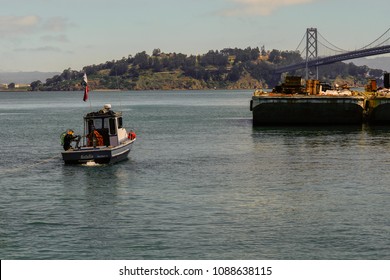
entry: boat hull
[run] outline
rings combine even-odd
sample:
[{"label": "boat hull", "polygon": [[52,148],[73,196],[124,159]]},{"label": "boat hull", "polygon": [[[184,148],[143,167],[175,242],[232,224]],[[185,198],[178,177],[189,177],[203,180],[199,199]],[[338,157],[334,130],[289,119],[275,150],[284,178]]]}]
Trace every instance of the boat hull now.
[{"label": "boat hull", "polygon": [[325,125],[346,124],[359,124],[363,122],[364,98],[360,97],[340,97],[318,96],[314,97],[310,96],[295,96],[253,96],[251,103],[251,109],[253,113],[253,125],[283,125],[306,124],[310,125],[321,124]]},{"label": "boat hull", "polygon": [[84,164],[88,162],[94,162],[100,164],[111,164],[127,159],[128,155],[130,152],[135,139],[134,140],[130,140],[118,146],[114,147],[82,147],[79,149],[74,150],[70,150],[62,152],[62,157],[66,165],[67,164]]},{"label": "boat hull", "polygon": [[368,101],[368,122],[371,124],[390,124],[390,98],[385,98],[381,97],[383,98],[373,98],[369,100]]}]

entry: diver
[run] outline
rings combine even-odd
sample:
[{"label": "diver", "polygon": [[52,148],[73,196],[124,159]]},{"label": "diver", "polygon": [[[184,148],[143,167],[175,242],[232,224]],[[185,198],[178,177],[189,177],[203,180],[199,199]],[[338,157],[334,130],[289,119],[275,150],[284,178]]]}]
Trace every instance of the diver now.
[{"label": "diver", "polygon": [[70,129],[69,128],[66,132],[66,135],[64,136],[63,143],[63,147],[65,151],[70,150],[68,149],[73,149],[71,142],[74,141],[76,142],[76,146],[74,147],[78,148],[80,139],[80,136],[78,135],[74,135],[74,131]]}]

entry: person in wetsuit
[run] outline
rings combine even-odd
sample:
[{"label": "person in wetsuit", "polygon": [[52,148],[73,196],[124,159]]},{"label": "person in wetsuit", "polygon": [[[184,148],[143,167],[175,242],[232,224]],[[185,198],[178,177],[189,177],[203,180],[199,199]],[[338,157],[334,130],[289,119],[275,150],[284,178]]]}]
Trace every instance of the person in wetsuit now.
[{"label": "person in wetsuit", "polygon": [[63,147],[65,151],[69,150],[69,149],[73,148],[71,144],[72,141],[77,141],[76,146],[76,147],[78,146],[78,142],[79,136],[75,136],[73,130],[68,130],[64,138]]}]

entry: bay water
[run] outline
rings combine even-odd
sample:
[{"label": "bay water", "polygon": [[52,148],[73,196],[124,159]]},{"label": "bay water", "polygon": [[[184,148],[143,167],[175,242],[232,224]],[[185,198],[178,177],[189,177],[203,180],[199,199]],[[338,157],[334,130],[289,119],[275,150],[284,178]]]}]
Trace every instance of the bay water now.
[{"label": "bay water", "polygon": [[[83,102],[81,92],[0,93],[0,259],[390,259],[390,126],[341,126],[253,127],[249,109],[250,91],[127,91],[121,92],[91,92],[89,102]],[[78,134],[82,134],[82,116],[91,111],[97,111],[107,103],[112,104],[113,111],[123,111],[124,127],[135,130],[137,138],[128,160],[114,165],[74,166],[64,165],[61,156],[60,134],[70,127]]]}]

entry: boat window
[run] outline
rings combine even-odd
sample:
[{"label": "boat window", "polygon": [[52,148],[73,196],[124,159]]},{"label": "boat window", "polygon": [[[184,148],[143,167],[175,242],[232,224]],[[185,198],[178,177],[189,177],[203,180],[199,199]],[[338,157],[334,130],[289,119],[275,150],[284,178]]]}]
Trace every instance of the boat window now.
[{"label": "boat window", "polygon": [[103,124],[102,119],[94,119],[94,123],[95,129],[99,129],[103,128]]},{"label": "boat window", "polygon": [[110,119],[106,118],[102,119],[104,120],[103,127],[104,128],[109,128]]},{"label": "boat window", "polygon": [[118,120],[118,128],[122,128],[123,126],[122,121],[122,117],[119,117]]},{"label": "boat window", "polygon": [[115,118],[110,118],[109,121],[110,134],[112,135],[116,134],[116,123]]},{"label": "boat window", "polygon": [[94,129],[94,123],[92,119],[89,119],[88,122],[88,133],[92,132]]}]

